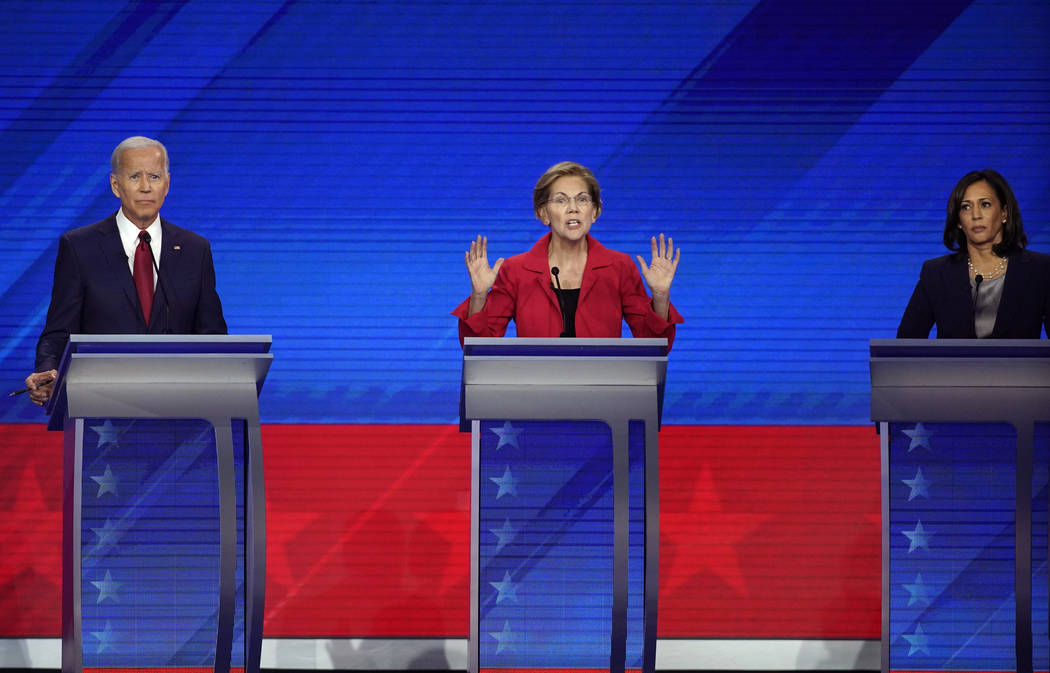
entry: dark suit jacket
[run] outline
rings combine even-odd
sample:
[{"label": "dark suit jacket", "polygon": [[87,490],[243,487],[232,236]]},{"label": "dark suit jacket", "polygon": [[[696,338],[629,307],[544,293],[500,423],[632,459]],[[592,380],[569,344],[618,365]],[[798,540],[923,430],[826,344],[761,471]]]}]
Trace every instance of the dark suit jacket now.
[{"label": "dark suit jacket", "polygon": [[102,221],[66,232],[60,239],[55,267],[52,295],[45,326],[37,345],[36,372],[57,368],[70,334],[225,334],[227,330],[215,284],[215,275],[209,242],[203,237],[161,219],[163,248],[159,260],[159,277],[149,324],[147,329],[125,252],[120,239],[114,214]]},{"label": "dark suit jacket", "polygon": [[[932,325],[937,324],[937,338],[976,338],[973,304],[965,255],[952,254],[926,261],[923,265],[918,282],[898,327],[897,338],[928,338]],[[1020,339],[1038,339],[1043,327],[1050,333],[1050,256],[1022,249],[1010,255],[1001,298],[991,338]]]},{"label": "dark suit jacket", "polygon": [[[634,337],[666,337],[669,349],[675,337],[675,325],[684,321],[672,304],[667,321],[656,314],[634,261],[628,255],[606,248],[588,234],[588,253],[575,320],[576,336],[581,337],[621,337],[622,323],[626,321]],[[518,337],[558,337],[563,328],[563,318],[551,283],[547,251],[550,238],[548,233],[525,253],[508,258],[501,267],[482,311],[468,317],[469,298],[451,313],[460,318],[459,326],[460,342],[467,336],[504,336],[509,320],[514,319]]]}]

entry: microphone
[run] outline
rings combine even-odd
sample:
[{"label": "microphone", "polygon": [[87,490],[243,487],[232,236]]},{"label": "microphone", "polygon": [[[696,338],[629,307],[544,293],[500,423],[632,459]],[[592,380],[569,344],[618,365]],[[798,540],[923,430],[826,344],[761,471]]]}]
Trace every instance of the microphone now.
[{"label": "microphone", "polygon": [[976,310],[979,291],[980,286],[983,281],[983,277],[981,274],[977,273],[974,278],[975,284],[974,288],[973,303],[973,310],[976,315]]},{"label": "microphone", "polygon": [[155,257],[151,245],[151,237],[147,231],[142,238],[149,248],[151,260],[156,273],[158,281],[158,285],[164,297],[165,315],[165,327],[162,333],[167,334],[171,333],[170,326],[170,304],[169,295],[167,291]]},{"label": "microphone", "polygon": [[559,278],[559,268],[556,266],[552,266],[551,270],[557,289],[555,293],[563,320],[563,330],[559,337],[566,337],[567,333],[567,321],[565,308],[561,294],[561,288]]}]

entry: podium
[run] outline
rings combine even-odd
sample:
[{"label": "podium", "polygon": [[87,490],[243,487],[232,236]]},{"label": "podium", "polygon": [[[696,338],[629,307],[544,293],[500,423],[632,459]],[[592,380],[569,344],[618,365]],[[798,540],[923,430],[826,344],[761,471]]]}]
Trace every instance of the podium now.
[{"label": "podium", "polygon": [[494,668],[594,668],[620,672],[628,668],[655,669],[659,519],[658,434],[667,361],[666,339],[587,339],[467,338],[464,342],[461,401],[461,430],[471,432],[471,588],[468,672]]},{"label": "podium", "polygon": [[265,582],[265,511],[260,427],[257,399],[272,360],[270,336],[184,335],[71,335],[48,408],[50,430],[64,431],[64,479],[62,637],[62,672],[78,673],[84,669],[178,668],[226,673],[232,668],[259,671]]},{"label": "podium", "polygon": [[900,340],[870,341],[871,413],[880,433],[882,486],[882,671],[969,670],[1046,670],[1050,664],[1048,585],[1048,516],[1047,479],[1050,468],[1050,342],[1038,340]]}]

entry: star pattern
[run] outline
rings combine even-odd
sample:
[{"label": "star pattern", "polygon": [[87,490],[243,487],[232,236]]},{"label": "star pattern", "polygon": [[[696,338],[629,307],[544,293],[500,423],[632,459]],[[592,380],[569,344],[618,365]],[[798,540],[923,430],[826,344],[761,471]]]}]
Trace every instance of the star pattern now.
[{"label": "star pattern", "polygon": [[915,498],[921,496],[929,500],[930,497],[928,488],[932,484],[923,475],[921,467],[919,467],[914,478],[900,480],[905,484],[910,487],[911,490],[907,501],[911,501]]},{"label": "star pattern", "polygon": [[499,654],[506,650],[514,650],[514,646],[518,643],[520,637],[511,631],[508,621],[504,621],[503,630],[496,632],[489,632],[490,635],[497,640],[497,645],[496,654]]},{"label": "star pattern", "polygon": [[[267,532],[267,568],[268,596],[271,600],[266,609],[282,609],[289,596],[301,591],[301,586],[316,573],[315,567],[308,564],[310,560],[316,561],[316,555],[312,557],[301,553],[303,541],[311,536],[318,537],[317,523],[322,517],[318,512],[274,512],[272,516],[268,511]],[[270,585],[281,590],[276,594],[282,597],[274,601],[271,597]],[[343,545],[333,545],[331,549],[341,549]],[[329,554],[336,555],[334,550]],[[335,562],[342,562],[341,558]]]},{"label": "star pattern", "polygon": [[[890,669],[951,668],[974,670],[1010,670],[1013,620],[1007,611],[989,607],[1013,599],[1015,558],[1001,552],[1000,537],[1012,535],[1014,496],[1000,485],[1016,481],[1017,432],[1007,424],[976,421],[894,424],[889,438],[890,498],[887,526],[891,540],[889,573],[894,585],[889,607],[889,632],[894,634],[890,648]],[[1032,611],[1033,629],[1039,612],[1033,597]],[[1042,618],[1046,620],[1044,592]]]},{"label": "star pattern", "polygon": [[903,586],[910,594],[908,606],[918,603],[924,606],[930,605],[931,601],[928,587],[924,582],[921,574],[917,574],[913,584],[904,584]]},{"label": "star pattern", "polygon": [[509,519],[505,519],[504,523],[502,527],[489,529],[492,533],[496,535],[498,539],[496,550],[497,553],[505,546],[510,543],[517,534],[517,530],[510,524]]},{"label": "star pattern", "polygon": [[505,471],[502,477],[489,477],[490,481],[494,482],[499,487],[497,492],[496,499],[500,498],[506,494],[517,496],[517,490],[518,480],[512,474],[509,466],[505,466]]},{"label": "star pattern", "polygon": [[[661,534],[675,550],[672,561],[660,583],[669,591],[680,587],[700,571],[706,571],[717,577],[739,595],[748,595],[747,585],[740,563],[741,554],[736,546],[755,531],[771,515],[727,511],[717,490],[710,467],[706,464],[702,469],[689,506],[685,511],[671,511],[665,508],[661,513]],[[696,540],[703,540],[702,545],[698,546]]]},{"label": "star pattern", "polygon": [[98,476],[90,476],[92,480],[99,484],[98,491],[96,497],[100,497],[107,493],[111,493],[115,496],[118,496],[117,487],[118,480],[113,473],[109,464],[107,464],[104,473]]},{"label": "star pattern", "polygon": [[930,440],[932,434],[921,422],[916,424],[912,430],[902,430],[903,433],[912,439],[907,450],[910,452],[917,448],[921,447],[931,451]]},{"label": "star pattern", "polygon": [[[925,582],[921,573],[916,573],[913,583],[900,584],[908,594],[907,607],[928,608],[931,604],[931,595],[930,588]],[[916,465],[913,478],[901,478],[900,482],[908,487],[907,503],[919,498],[930,499],[930,490],[931,482],[924,474],[921,465]],[[902,433],[908,438],[907,453],[911,453],[919,447],[931,451],[930,439],[933,433],[921,423],[916,423],[912,429],[901,429]],[[925,529],[920,520],[916,520],[914,528],[910,530],[905,529],[900,532],[909,540],[908,555],[918,549],[929,550],[929,543],[932,532]],[[928,640],[920,624],[916,623],[915,630],[912,634],[901,633],[902,637],[909,645],[907,656],[914,656],[918,651],[929,655]]]},{"label": "star pattern", "polygon": [[505,598],[518,603],[517,591],[519,584],[512,581],[509,572],[505,570],[503,580],[499,582],[489,582],[496,590],[498,593],[496,600],[497,604],[502,603]]},{"label": "star pattern", "polygon": [[909,531],[905,530],[901,532],[910,540],[909,553],[920,548],[925,549],[929,552],[929,539],[934,533],[927,530],[922,525],[921,520],[917,520],[915,528]]},{"label": "star pattern", "polygon": [[[51,619],[53,608],[48,601],[41,601],[34,591],[50,590],[55,597],[61,594],[61,566],[62,513],[60,499],[49,505],[49,493],[60,492],[62,487],[60,462],[57,478],[42,485],[35,474],[33,462],[40,459],[35,455],[27,460],[17,459],[23,466],[13,473],[0,473],[10,477],[5,483],[6,493],[13,491],[10,509],[0,509],[0,517],[6,524],[18,520],[22,525],[0,525],[0,548],[5,562],[0,564],[0,602],[6,602],[6,606],[21,605],[19,617],[42,619],[44,612]],[[37,568],[54,570],[45,576],[53,579],[53,584],[30,583],[26,578],[45,577]],[[44,477],[52,477],[53,471]],[[5,615],[0,615],[1,624]],[[14,618],[9,612],[8,619]]]},{"label": "star pattern", "polygon": [[[414,516],[420,524],[427,527],[423,530],[438,536],[452,548],[459,548],[463,545],[469,546],[470,536],[470,510],[450,510],[443,511],[415,512]],[[431,592],[436,597],[441,596],[458,595],[464,586],[469,587],[470,579],[470,554],[450,554],[444,564],[437,564],[441,572],[439,581],[434,581]],[[420,538],[420,531],[411,533],[413,539]]]},{"label": "star pattern", "polygon": [[[194,526],[184,526],[178,503],[171,505],[165,499],[174,496],[201,508],[218,503],[211,495],[214,482],[214,430],[208,421],[192,419],[178,421],[98,418],[84,423],[83,461],[77,485],[83,500],[82,526],[76,530],[84,563],[77,609],[83,612],[82,634],[85,665],[105,669],[126,653],[175,662],[199,642],[207,643],[207,634],[198,630],[171,638],[167,618],[177,616],[169,607],[178,606],[178,619],[206,620],[215,608],[212,601],[204,600],[188,605],[174,588],[185,582],[185,562],[170,550],[184,541],[218,553],[217,511],[193,512]],[[5,514],[24,492],[42,505],[55,502],[46,518],[35,515],[40,506],[18,505],[19,537],[32,541],[45,532],[51,539],[36,550],[8,537],[7,530],[0,530],[0,550],[23,567],[11,579],[0,574],[0,623],[32,625],[23,615],[35,616],[34,604],[24,599],[23,586],[46,598],[46,578],[33,569],[39,565],[61,579],[62,495],[61,440],[53,434],[23,445],[34,449],[20,454],[48,453],[49,461],[36,461],[33,455],[18,461],[28,467],[15,473],[9,452],[0,457],[0,481],[10,485],[0,505]],[[467,538],[469,513],[460,512],[461,537]],[[297,556],[309,557],[300,538]],[[5,429],[0,444],[13,446]],[[159,616],[142,622],[142,614]],[[198,488],[206,495],[198,500]],[[139,634],[133,644],[130,634]]]},{"label": "star pattern", "polygon": [[107,620],[103,631],[94,631],[90,634],[97,639],[97,643],[96,654],[100,654],[106,650],[116,650],[114,645],[115,637],[110,621]]},{"label": "star pattern", "polygon": [[916,624],[915,631],[913,634],[902,634],[903,638],[909,642],[910,646],[908,656],[913,656],[919,651],[929,656],[930,654],[928,643],[928,638],[923,631],[921,624]]},{"label": "star pattern", "polygon": [[[510,572],[505,569],[502,580],[487,582],[495,591],[495,605],[507,602],[520,603],[517,592],[521,583],[512,581]],[[488,632],[496,641],[496,655],[506,652],[514,652],[518,650],[517,644],[522,640],[522,635],[513,632],[508,620],[504,620],[502,630]],[[502,427],[488,428],[499,438],[493,452],[498,451],[504,447],[519,449],[519,437],[525,428],[514,428],[509,421],[504,421]],[[505,465],[503,476],[488,478],[499,487],[494,499],[498,500],[505,495],[518,496],[518,480],[513,474],[509,465]],[[505,518],[501,527],[487,529],[496,536],[497,542],[494,554],[499,554],[504,547],[513,541],[519,531],[510,522],[509,518]]]},{"label": "star pattern", "polygon": [[96,603],[102,603],[105,599],[110,598],[114,601],[119,601],[117,591],[123,584],[112,579],[111,571],[107,570],[102,581],[92,581],[91,583],[99,590],[99,594]]},{"label": "star pattern", "polygon": [[105,523],[102,527],[90,529],[98,536],[96,547],[101,547],[116,543],[118,531],[117,526],[108,517]]},{"label": "star pattern", "polygon": [[116,445],[123,431],[113,424],[111,419],[106,419],[102,425],[88,426],[98,435],[96,448],[100,448],[108,444]]},{"label": "star pattern", "polygon": [[509,445],[516,449],[519,448],[518,437],[522,429],[513,427],[509,421],[505,421],[502,428],[490,428],[491,432],[495,433],[499,438],[499,442],[495,448],[498,450],[504,446]]}]

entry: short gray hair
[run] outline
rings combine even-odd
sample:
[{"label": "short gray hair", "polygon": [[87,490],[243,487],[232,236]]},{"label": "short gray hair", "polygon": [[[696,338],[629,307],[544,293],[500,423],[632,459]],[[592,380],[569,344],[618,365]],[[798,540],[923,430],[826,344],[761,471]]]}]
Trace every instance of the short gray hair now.
[{"label": "short gray hair", "polygon": [[151,147],[158,148],[162,154],[165,173],[169,173],[169,162],[168,153],[165,147],[160,141],[142,136],[133,136],[124,140],[116,146],[111,156],[111,173],[116,175],[119,169],[119,164],[121,155],[128,150]]}]

